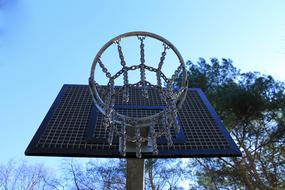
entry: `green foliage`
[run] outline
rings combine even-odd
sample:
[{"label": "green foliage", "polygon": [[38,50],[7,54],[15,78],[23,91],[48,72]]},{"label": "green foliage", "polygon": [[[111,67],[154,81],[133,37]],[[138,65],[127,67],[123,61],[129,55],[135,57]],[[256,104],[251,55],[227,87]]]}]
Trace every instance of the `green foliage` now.
[{"label": "green foliage", "polygon": [[[285,147],[283,143],[285,142],[285,90],[285,84],[275,80],[271,77],[255,72],[242,73],[232,65],[232,61],[228,59],[223,59],[220,63],[216,58],[212,58],[208,64],[204,59],[200,58],[197,64],[187,61],[188,66],[189,82],[190,87],[195,87],[202,88],[217,111],[224,123],[227,129],[230,130],[233,137],[243,153],[243,158],[215,159],[201,159],[197,160],[200,169],[196,173],[199,185],[205,189],[281,189],[285,187]],[[179,79],[177,83],[179,86]]]}]

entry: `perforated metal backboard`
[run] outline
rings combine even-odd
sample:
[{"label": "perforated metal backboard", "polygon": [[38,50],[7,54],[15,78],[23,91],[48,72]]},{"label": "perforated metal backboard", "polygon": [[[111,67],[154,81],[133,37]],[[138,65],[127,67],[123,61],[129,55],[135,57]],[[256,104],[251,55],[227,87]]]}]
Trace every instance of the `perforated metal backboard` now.
[{"label": "perforated metal backboard", "polygon": [[[103,128],[102,121],[103,116],[97,109],[92,100],[88,85],[64,85],[58,95],[36,133],[25,152],[26,155],[50,156],[95,157],[108,157],[117,158],[122,157],[118,149],[118,139],[114,139],[113,145],[109,145],[107,142],[108,135]],[[158,145],[159,155],[153,155],[152,152],[142,152],[142,158],[156,158],[209,157],[220,157],[241,156],[241,153],[225,128],[204,94],[200,89],[196,89],[189,88],[186,99],[178,114],[178,118],[181,129],[177,136],[172,131],[174,146],[168,146],[166,141],[163,137],[157,140]],[[139,90],[133,87],[130,92],[131,101],[123,104],[122,97],[117,98],[115,104],[115,109],[124,114],[138,117],[150,115],[163,109],[163,103],[158,93],[154,90],[150,90],[148,99],[143,98]],[[127,152],[126,158],[136,157],[135,152]]]}]

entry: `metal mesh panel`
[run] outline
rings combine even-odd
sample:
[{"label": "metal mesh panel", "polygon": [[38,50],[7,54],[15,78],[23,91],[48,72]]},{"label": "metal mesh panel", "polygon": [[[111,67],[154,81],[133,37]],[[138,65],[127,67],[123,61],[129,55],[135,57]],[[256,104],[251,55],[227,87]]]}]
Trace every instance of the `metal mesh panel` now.
[{"label": "metal mesh panel", "polygon": [[[124,102],[122,92],[123,92],[121,88],[116,86],[115,89],[115,94],[117,94],[117,96],[115,98],[115,104],[118,105],[135,105],[148,106],[152,106],[165,105],[164,101],[161,99],[160,94],[159,94],[157,89],[149,89],[147,90],[149,97],[147,98],[143,97],[142,90],[141,88],[137,87],[133,87],[129,89],[129,100],[128,102]],[[97,89],[104,102],[105,100],[105,99],[108,95],[108,90],[106,86],[102,86]]]},{"label": "metal mesh panel", "polygon": [[[90,142],[107,142],[108,135],[108,131],[106,132],[102,123],[104,119],[102,114],[98,111],[97,110],[95,111],[94,109],[95,114],[94,119],[94,123],[91,123],[88,127],[87,141]],[[143,117],[147,116],[152,115],[161,111],[161,109],[156,109],[156,107],[152,108],[153,107],[147,107],[143,108],[139,108],[141,109],[133,108],[117,108],[116,110],[121,114],[122,114],[133,117]],[[171,132],[172,138],[174,142],[178,142],[185,141],[185,136],[182,127],[180,126],[181,130],[176,136],[174,128],[171,128]],[[162,138],[158,138],[158,144],[167,144],[166,139]],[[162,125],[158,126],[154,126],[156,130],[161,130]],[[120,126],[117,126],[118,130],[119,132],[120,130]],[[116,136],[114,142],[117,142],[118,138],[117,140]]]},{"label": "metal mesh panel", "polygon": [[[37,148],[84,148],[89,148],[93,149],[100,148],[97,146],[107,146],[108,149],[113,148],[104,144],[88,144],[86,141],[85,136],[90,117],[90,114],[93,103],[89,93],[89,89],[84,86],[74,86],[76,87],[65,88],[63,97],[59,101],[52,114],[50,119],[45,124],[46,126],[41,135],[36,145]],[[115,148],[115,145],[112,147]]]},{"label": "metal mesh panel", "polygon": [[[67,156],[121,157],[118,151],[118,147],[116,141],[112,146],[108,145],[104,139],[108,136],[102,126],[102,114],[94,114],[93,102],[87,85],[64,85],[61,91],[26,151],[26,155],[44,155]],[[158,144],[159,155],[155,156],[149,153],[142,154],[144,158],[157,157],[188,157],[223,156],[235,156],[240,155],[240,152],[227,132],[220,122],[215,113],[199,89],[189,89],[186,99],[178,115],[183,134],[185,138],[182,142],[180,141],[174,142],[174,146],[169,146],[163,143]],[[134,105],[139,106],[136,108],[131,106],[126,108],[118,107],[117,110],[122,113],[133,116],[143,116],[154,113],[159,111],[160,109],[151,108],[151,106],[159,106],[163,105],[159,94],[154,91],[150,91],[149,99],[142,98],[138,89],[132,89],[130,93],[131,97],[128,105]],[[88,135],[94,124],[96,122],[93,132],[89,135],[102,140],[93,142],[88,141]],[[120,96],[116,101],[116,105],[124,105]],[[127,157],[135,157],[135,153],[127,153]]]}]

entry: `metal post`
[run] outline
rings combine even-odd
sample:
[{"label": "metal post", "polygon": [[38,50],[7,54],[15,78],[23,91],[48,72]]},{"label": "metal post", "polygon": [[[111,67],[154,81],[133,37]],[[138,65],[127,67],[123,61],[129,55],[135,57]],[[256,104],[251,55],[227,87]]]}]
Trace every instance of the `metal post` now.
[{"label": "metal post", "polygon": [[144,185],[145,181],[144,176],[144,159],[129,159],[131,158],[127,159],[127,184],[126,189],[129,190],[144,190]]}]

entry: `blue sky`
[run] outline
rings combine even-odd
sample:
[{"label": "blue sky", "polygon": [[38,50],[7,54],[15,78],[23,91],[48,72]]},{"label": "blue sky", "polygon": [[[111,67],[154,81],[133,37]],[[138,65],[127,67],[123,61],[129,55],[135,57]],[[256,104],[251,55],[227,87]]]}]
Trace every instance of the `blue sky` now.
[{"label": "blue sky", "polygon": [[[172,1],[168,0],[157,1],[62,1],[0,0],[0,120],[0,162],[5,162],[11,158],[24,159],[24,150],[40,124],[62,85],[66,83],[87,84],[92,60],[102,45],[110,39],[122,33],[139,30],[147,31],[159,34],[170,40],[179,50],[185,60],[197,61],[199,56],[208,59],[212,57],[233,59],[235,66],[244,71],[259,71],[285,82],[285,1],[270,1],[209,1]],[[33,161],[56,162],[60,159],[50,158],[27,158]]]}]

